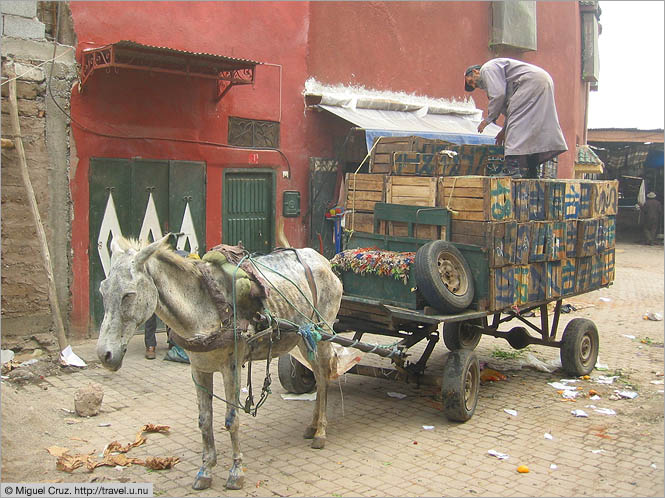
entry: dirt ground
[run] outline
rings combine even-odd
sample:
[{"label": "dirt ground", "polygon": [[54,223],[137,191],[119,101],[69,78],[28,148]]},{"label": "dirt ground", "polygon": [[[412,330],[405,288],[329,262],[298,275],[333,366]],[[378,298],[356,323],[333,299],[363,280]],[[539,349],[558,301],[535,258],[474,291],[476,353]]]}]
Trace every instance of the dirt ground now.
[{"label": "dirt ground", "polygon": [[[562,316],[562,325],[574,317],[587,317],[597,324],[601,340],[599,363],[607,366],[607,370],[594,370],[592,376],[618,376],[611,386],[583,380],[584,391],[596,390],[602,399],[596,404],[614,409],[617,416],[591,416],[578,439],[570,437],[591,460],[574,465],[575,458],[564,451],[554,455],[562,465],[571,458],[570,480],[557,481],[549,476],[547,484],[533,484],[532,488],[510,487],[508,479],[492,473],[500,462],[488,456],[475,470],[472,460],[463,472],[470,476],[468,481],[451,481],[445,492],[424,485],[417,487],[385,474],[385,488],[379,485],[369,490],[357,484],[348,484],[346,492],[328,492],[322,481],[335,480],[332,474],[307,487],[290,486],[286,477],[282,484],[253,484],[238,492],[219,491],[225,478],[226,456],[220,456],[219,474],[215,481],[220,487],[203,494],[191,491],[187,485],[194,472],[177,479],[134,473],[107,467],[88,472],[65,473],[55,469],[55,459],[45,451],[50,446],[74,447],[77,453],[102,453],[101,440],[119,439],[122,444],[134,439],[130,430],[101,437],[90,436],[104,430],[99,424],[109,419],[117,426],[130,415],[132,408],[154,394],[152,384],[121,376],[117,383],[128,390],[119,397],[106,396],[100,417],[80,418],[73,412],[73,387],[112,378],[94,358],[94,340],[74,345],[74,350],[85,352],[86,370],[64,369],[43,359],[29,367],[34,374],[1,381],[2,429],[2,482],[37,482],[154,481],[158,495],[183,496],[184,491],[193,495],[218,496],[223,493],[238,496],[437,496],[451,495],[522,496],[610,496],[663,496],[663,452],[664,430],[663,373],[664,369],[663,322],[642,319],[647,311],[663,314],[663,247],[647,247],[624,241],[616,246],[617,272],[614,286],[564,301],[580,309]],[[594,413],[587,398],[566,404],[546,383],[566,377],[560,370],[550,375],[522,367],[526,353],[532,352],[545,363],[559,357],[556,349],[531,346],[518,355],[506,342],[485,336],[476,350],[481,363],[507,374],[509,382],[492,382],[481,385],[479,407],[472,420],[478,420],[477,432],[500,445],[509,445],[510,436],[484,423],[491,415],[491,407],[517,406],[516,396],[532,397],[527,408],[544,419],[533,423],[533,432],[546,428],[553,435],[568,434],[579,419],[569,416],[550,416],[563,407]],[[143,361],[141,338],[131,340],[136,355],[126,363],[160,369],[188,381],[188,365]],[[358,459],[358,453],[376,451],[362,436],[353,445],[330,449],[329,458],[337,465],[347,458]],[[185,414],[195,442],[182,455],[194,469],[200,462],[200,441],[195,424],[195,404]],[[437,460],[445,468],[451,443],[456,447],[454,429],[468,427],[470,423],[447,427]],[[371,382],[387,384],[379,389],[411,392],[377,379],[350,381],[347,390],[377,389]],[[391,408],[383,409],[384,423],[398,432],[409,417],[402,418]],[[339,441],[352,436],[335,428],[336,407],[332,409],[330,431]],[[638,392],[636,399],[611,400],[616,389]],[[267,402],[266,410],[292,409],[281,400]],[[348,424],[354,401],[352,393],[344,393]],[[437,403],[428,398],[415,407],[420,414]],[[217,433],[219,452],[228,452],[226,435]],[[170,407],[168,416],[155,411],[153,423],[176,416]],[[386,439],[386,452],[404,452]],[[482,485],[472,479],[475,472],[487,474]],[[592,454],[590,449],[607,447],[607,456]],[[511,417],[503,414],[501,423],[511,428]],[[258,419],[244,418],[245,422],[260,431],[255,424]],[[522,430],[516,425],[517,440]],[[334,387],[330,396],[339,396]],[[259,447],[255,459],[261,457]]]}]

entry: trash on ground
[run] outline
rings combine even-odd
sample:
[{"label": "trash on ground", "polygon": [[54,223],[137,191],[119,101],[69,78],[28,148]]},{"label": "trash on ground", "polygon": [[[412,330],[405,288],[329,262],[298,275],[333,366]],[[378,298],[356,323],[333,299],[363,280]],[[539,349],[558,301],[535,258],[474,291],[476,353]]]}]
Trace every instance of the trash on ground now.
[{"label": "trash on ground", "polygon": [[248,393],[248,388],[246,387],[242,387],[241,390],[242,393]]},{"label": "trash on ground", "polygon": [[401,399],[402,399],[408,396],[407,395],[402,393],[396,392],[387,392],[387,395],[390,397]]},{"label": "trash on ground", "polygon": [[99,422],[98,427],[110,427],[111,425],[111,423],[110,423],[104,422],[106,423],[100,423]]},{"label": "trash on ground", "polygon": [[102,402],[104,395],[103,389],[101,385],[97,383],[89,383],[88,385],[78,389],[74,396],[74,402],[76,414],[82,417],[96,416],[100,411]]},{"label": "trash on ground", "polygon": [[19,363],[19,367],[23,367],[27,366],[32,365],[38,362],[38,359],[34,358]]},{"label": "trash on ground", "polygon": [[592,453],[596,454],[605,453],[605,450],[601,449],[594,449],[596,450],[591,450]]},{"label": "trash on ground", "polygon": [[594,369],[601,371],[604,371],[609,369],[609,366],[606,364],[602,364],[598,359],[594,367]]},{"label": "trash on ground", "polygon": [[567,399],[575,399],[580,393],[580,391],[568,389],[569,390],[566,390],[560,391],[562,398]]},{"label": "trash on ground", "polygon": [[652,463],[651,466],[653,469],[657,469],[657,467],[655,463]]},{"label": "trash on ground", "polygon": [[654,380],[650,381],[650,383],[656,385],[660,385],[664,384],[664,380],[662,379],[658,380]]},{"label": "trash on ground", "polygon": [[509,458],[509,455],[499,452],[493,449],[489,450],[488,449],[488,454],[492,455],[501,460],[504,460]]},{"label": "trash on ground", "polygon": [[69,450],[68,448],[56,446],[53,446],[46,448],[46,451],[53,456],[59,457],[60,456],[67,453]]},{"label": "trash on ground", "polygon": [[550,464],[550,468],[551,470],[555,470],[559,468],[558,467],[556,464]]},{"label": "trash on ground", "polygon": [[624,399],[633,399],[637,397],[638,397],[638,393],[634,391],[625,390],[619,391],[621,390],[615,390],[614,392],[619,398]]},{"label": "trash on ground", "polygon": [[524,365],[531,367],[539,371],[550,373],[554,372],[558,367],[549,364],[537,358],[533,353],[529,352],[525,357],[523,361]]},{"label": "trash on ground", "polygon": [[628,338],[632,340],[636,339],[636,336],[627,334],[622,334],[622,336]]},{"label": "trash on ground", "polygon": [[565,313],[569,313],[573,311],[577,311],[577,308],[571,304],[563,304],[560,309],[560,312]]},{"label": "trash on ground", "polygon": [[424,425],[421,427],[425,430],[433,430],[434,428],[434,426],[430,425]]},{"label": "trash on ground", "polygon": [[552,435],[549,433],[545,433],[544,436],[544,438],[551,440],[553,440],[554,439]]},{"label": "trash on ground", "polygon": [[595,394],[596,395],[592,395],[589,399],[594,400],[598,400],[602,398],[599,395]]},{"label": "trash on ground", "polygon": [[662,321],[664,316],[660,313],[648,311],[643,315],[643,319],[645,320],[658,321]]},{"label": "trash on ground", "polygon": [[316,399],[316,392],[311,392],[313,393],[295,394],[290,393],[288,394],[281,394],[282,399],[287,400],[298,400],[315,401]]},{"label": "trash on ground", "polygon": [[510,415],[515,416],[517,416],[518,412],[516,410],[510,409],[504,409],[503,411]]},{"label": "trash on ground", "polygon": [[517,472],[520,473],[529,473],[530,471],[528,467],[524,465],[521,465],[517,467]]},{"label": "trash on ground", "polygon": [[576,417],[588,417],[588,414],[582,410],[581,409],[578,409],[571,411],[572,412],[570,413]]},{"label": "trash on ground", "polygon": [[64,420],[66,424],[71,425],[80,423],[81,421],[76,419],[70,418],[65,418]]},{"label": "trash on ground", "polygon": [[604,384],[608,385],[613,384],[613,382],[620,376],[603,376],[601,375],[593,379],[596,383],[600,384]]},{"label": "trash on ground", "polygon": [[572,386],[567,384],[568,383],[560,382],[551,382],[547,384],[558,390],[577,390],[576,386]]},{"label": "trash on ground", "polygon": [[1,352],[0,357],[0,361],[3,365],[8,362],[12,361],[14,358],[15,354],[13,350],[9,350],[2,349]]},{"label": "trash on ground", "polygon": [[612,301],[611,298],[603,297],[599,297],[599,300],[602,302],[610,302]]},{"label": "trash on ground", "polygon": [[507,378],[505,375],[493,369],[486,368],[481,371],[480,376],[480,380],[484,382],[491,381],[497,381],[506,380]]},{"label": "trash on ground", "polygon": [[613,409],[607,408],[594,408],[594,411],[605,415],[616,415],[616,413]]},{"label": "trash on ground", "polygon": [[66,348],[61,351],[60,356],[60,363],[67,366],[83,367],[87,366],[85,362],[74,353],[70,344]]}]

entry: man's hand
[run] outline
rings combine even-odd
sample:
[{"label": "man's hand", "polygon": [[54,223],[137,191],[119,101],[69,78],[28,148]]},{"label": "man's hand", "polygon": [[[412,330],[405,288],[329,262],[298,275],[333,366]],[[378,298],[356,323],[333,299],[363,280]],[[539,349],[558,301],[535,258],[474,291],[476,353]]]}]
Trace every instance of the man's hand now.
[{"label": "man's hand", "polygon": [[500,146],[504,144],[505,138],[505,128],[502,128],[495,138],[495,143]]},{"label": "man's hand", "polygon": [[479,125],[477,129],[479,133],[482,133],[485,128],[486,128],[487,124],[485,120],[482,120]]}]

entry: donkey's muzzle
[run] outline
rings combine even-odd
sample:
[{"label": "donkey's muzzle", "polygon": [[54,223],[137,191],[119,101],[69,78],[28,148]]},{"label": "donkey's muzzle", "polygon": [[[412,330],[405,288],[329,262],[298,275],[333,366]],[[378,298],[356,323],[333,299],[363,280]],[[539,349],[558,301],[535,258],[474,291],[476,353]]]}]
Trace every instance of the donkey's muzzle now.
[{"label": "donkey's muzzle", "polygon": [[112,371],[118,371],[122,365],[123,360],[125,351],[125,348],[116,351],[106,348],[97,348],[97,354],[99,359],[104,367]]}]

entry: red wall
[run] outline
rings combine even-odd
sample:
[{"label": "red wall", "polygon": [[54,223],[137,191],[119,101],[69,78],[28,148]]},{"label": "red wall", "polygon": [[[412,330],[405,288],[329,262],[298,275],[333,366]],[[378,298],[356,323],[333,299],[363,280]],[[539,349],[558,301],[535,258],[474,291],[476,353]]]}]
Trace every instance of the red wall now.
[{"label": "red wall", "polygon": [[[303,89],[305,80],[312,75],[323,83],[363,85],[370,88],[409,92],[432,97],[465,98],[461,74],[467,66],[497,56],[514,56],[548,69],[554,80],[559,117],[570,151],[583,134],[584,104],[580,79],[580,24],[577,2],[538,2],[538,52],[494,54],[487,49],[490,3],[483,2],[69,2],[78,41],[77,56],[85,49],[126,39],[150,45],[250,59],[269,64],[257,66],[255,85],[232,88],[219,104],[214,102],[215,85],[210,81],[127,70],[93,73],[80,94],[75,90],[72,96],[72,114],[77,123],[73,128],[79,162],[71,182],[74,205],[72,244],[74,253],[73,326],[80,333],[88,329],[89,304],[88,263],[88,170],[90,157],[134,157],[204,161],[207,165],[207,247],[221,243],[222,173],[224,167],[274,167],[277,171],[277,200],[284,190],[298,190],[303,194],[301,212],[306,213],[308,204],[308,157],[333,157],[332,136],[344,132],[323,114],[304,109]],[[291,164],[292,176],[288,179],[281,176],[287,165],[278,153],[269,151],[259,152],[258,165],[250,164],[250,152],[185,141],[226,144],[228,116],[280,121],[281,148]],[[308,243],[303,217],[283,219],[285,234],[294,247]],[[560,156],[559,176],[572,177],[572,152]],[[487,102],[482,92],[474,92],[475,105],[485,110]]]}]

